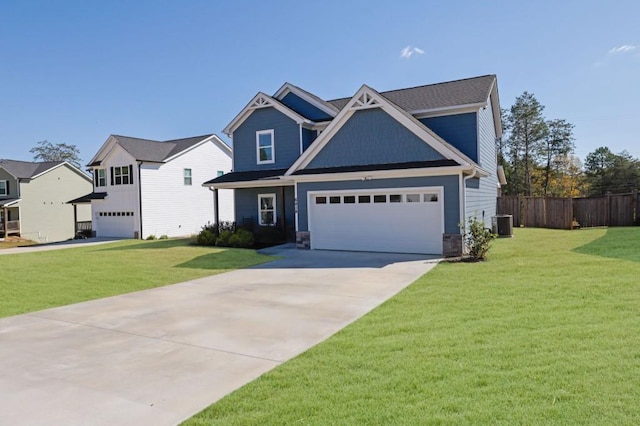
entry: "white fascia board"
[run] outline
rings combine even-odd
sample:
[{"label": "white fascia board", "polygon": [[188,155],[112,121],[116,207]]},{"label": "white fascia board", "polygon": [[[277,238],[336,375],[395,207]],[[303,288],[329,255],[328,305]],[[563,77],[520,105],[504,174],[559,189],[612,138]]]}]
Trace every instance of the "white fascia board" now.
[{"label": "white fascia board", "polygon": [[214,134],[202,140],[196,144],[180,152],[179,152],[159,163],[167,163],[203,145],[208,142],[212,142],[213,143],[220,148],[223,153],[230,157],[232,156],[232,151],[230,147],[225,143],[216,135]]},{"label": "white fascia board", "polygon": [[294,111],[262,92],[258,92],[239,114],[223,129],[223,133],[229,136],[257,109],[272,107],[292,119],[298,124],[304,123],[309,124],[314,124],[314,122],[303,117]]},{"label": "white fascia board", "polygon": [[446,158],[451,159],[463,165],[472,165],[476,164],[471,159],[449,144],[436,134],[421,123],[413,116],[396,106],[370,87],[363,85],[347,103],[343,109],[307,150],[294,163],[284,175],[288,176],[300,169],[306,167],[357,110],[363,107],[354,107],[354,103],[365,94],[376,103],[370,106],[380,108],[435,150]]},{"label": "white fascia board", "polygon": [[[88,164],[93,164],[94,162],[103,160],[108,154],[111,150],[113,144],[117,143],[117,139],[112,135],[110,135],[98,151],[94,156],[89,162]],[[92,166],[86,165],[89,167],[96,167]]]},{"label": "white fascia board", "polygon": [[84,178],[89,182],[93,182],[92,178],[81,170],[76,167],[70,163],[65,161],[61,163],[43,171],[40,173],[29,178],[31,180],[35,179],[43,175],[60,167],[66,166],[67,167]]},{"label": "white fascia board", "polygon": [[202,184],[202,186],[211,188],[220,189],[228,189],[249,188],[266,187],[289,186],[293,186],[294,184],[293,180],[283,179],[273,179],[271,180],[259,180],[240,182],[231,182],[215,184],[214,183],[208,184]]},{"label": "white fascia board", "polygon": [[460,114],[472,112],[477,112],[481,108],[486,105],[486,102],[477,103],[438,108],[408,111],[408,113],[417,118],[423,118],[450,115]]},{"label": "white fascia board", "polygon": [[5,204],[4,203],[4,207],[10,207],[20,202],[21,200],[21,198],[19,198]]},{"label": "white fascia board", "polygon": [[304,90],[296,86],[289,83],[285,83],[274,95],[273,97],[281,101],[288,93],[292,93],[314,106],[326,113],[332,117],[334,117],[340,112],[337,108],[327,102]]},{"label": "white fascia board", "polygon": [[311,175],[296,175],[286,176],[297,183],[306,182],[325,182],[329,181],[362,180],[385,179],[396,178],[442,176],[459,175],[465,173],[469,173],[474,169],[464,166],[448,166],[444,167],[422,168],[409,169],[387,170],[364,171],[337,173],[331,173]]},{"label": "white fascia board", "polygon": [[502,122],[501,111],[498,92],[497,85],[497,79],[494,79],[493,83],[487,103],[491,102],[492,109],[494,122],[496,133],[496,138],[501,138],[503,134]]}]

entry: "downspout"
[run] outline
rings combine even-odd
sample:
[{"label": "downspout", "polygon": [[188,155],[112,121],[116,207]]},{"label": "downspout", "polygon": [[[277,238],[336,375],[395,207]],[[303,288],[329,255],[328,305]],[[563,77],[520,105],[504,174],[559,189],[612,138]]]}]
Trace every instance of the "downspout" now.
[{"label": "downspout", "polygon": [[476,177],[477,173],[477,169],[473,167],[471,175],[465,176],[462,177],[461,200],[461,221],[463,228],[461,229],[466,229],[466,218],[465,214],[466,208],[466,181],[471,178]]},{"label": "downspout", "polygon": [[139,239],[143,239],[143,225],[142,204],[142,198],[141,171],[141,167],[142,163],[140,160],[138,163],[138,182],[139,204]]}]

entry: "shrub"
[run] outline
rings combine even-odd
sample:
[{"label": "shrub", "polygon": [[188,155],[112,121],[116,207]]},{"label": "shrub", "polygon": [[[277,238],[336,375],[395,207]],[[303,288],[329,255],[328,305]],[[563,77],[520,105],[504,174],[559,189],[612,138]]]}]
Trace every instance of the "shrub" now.
[{"label": "shrub", "polygon": [[158,238],[153,234],[149,235],[146,239],[147,240],[155,240]]},{"label": "shrub", "polygon": [[[231,221],[221,221],[218,226],[218,232],[226,231],[235,232],[237,228],[235,222]],[[211,225],[214,226],[216,225]]]},{"label": "shrub", "polygon": [[203,245],[212,246],[216,244],[216,235],[209,229],[204,229],[197,235],[196,240],[196,244],[201,245]]},{"label": "shrub", "polygon": [[231,246],[229,241],[231,237],[233,234],[231,231],[227,230],[222,230],[216,239],[215,244],[216,246],[227,247]]},{"label": "shrub", "polygon": [[164,234],[159,237],[160,240],[164,240],[169,238],[168,235]]},{"label": "shrub", "polygon": [[249,231],[244,229],[239,229],[229,237],[229,244],[231,247],[242,248],[248,248],[253,246],[254,242],[254,238],[253,234]]},{"label": "shrub", "polygon": [[469,252],[469,256],[472,260],[481,261],[485,260],[490,247],[490,241],[497,237],[496,235],[484,227],[484,222],[478,221],[476,217],[473,217],[468,219],[468,229],[465,229],[464,239]]}]

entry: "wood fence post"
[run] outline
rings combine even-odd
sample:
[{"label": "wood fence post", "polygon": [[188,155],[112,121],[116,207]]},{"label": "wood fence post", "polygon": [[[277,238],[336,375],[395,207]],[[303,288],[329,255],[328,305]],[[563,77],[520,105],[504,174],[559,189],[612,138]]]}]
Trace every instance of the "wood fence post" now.
[{"label": "wood fence post", "polygon": [[611,226],[611,192],[607,190],[606,195],[606,209],[605,226]]},{"label": "wood fence post", "polygon": [[634,189],[632,192],[632,202],[633,216],[633,220],[635,225],[640,225],[640,201],[638,198],[638,189]]}]

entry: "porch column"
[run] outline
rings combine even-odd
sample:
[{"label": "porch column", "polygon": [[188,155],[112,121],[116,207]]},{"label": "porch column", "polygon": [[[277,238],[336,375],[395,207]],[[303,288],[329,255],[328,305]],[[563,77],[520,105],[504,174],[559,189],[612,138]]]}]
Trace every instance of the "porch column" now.
[{"label": "porch column", "polygon": [[283,229],[284,240],[287,241],[287,235],[286,216],[284,194],[284,186],[280,186],[280,195],[279,197],[280,201],[281,221]]},{"label": "porch column", "polygon": [[74,239],[77,235],[78,233],[78,229],[77,210],[77,204],[73,204],[74,214],[74,225],[73,223],[74,231],[73,230]]},{"label": "porch column", "polygon": [[3,237],[6,238],[8,235],[8,209],[7,207],[3,207],[3,219],[4,233]]},{"label": "porch column", "polygon": [[216,228],[219,232],[219,226],[220,222],[219,217],[219,196],[218,189],[214,187],[213,191],[214,195],[214,220],[217,228]]}]

